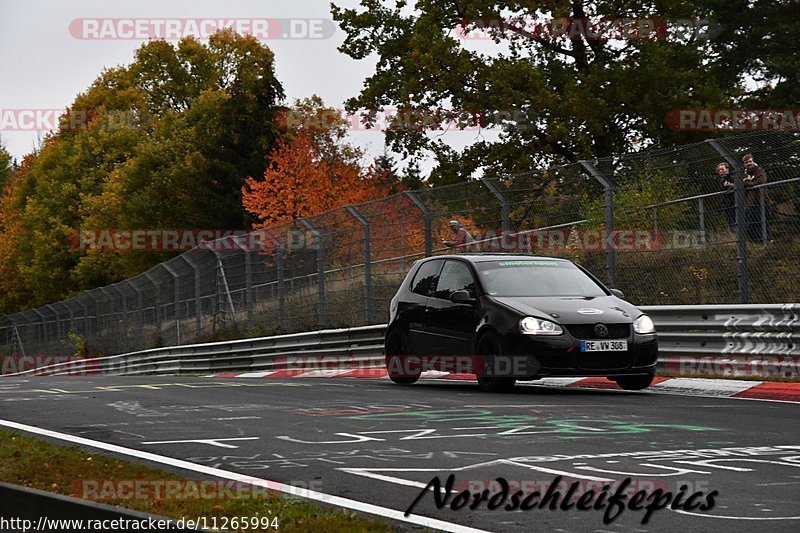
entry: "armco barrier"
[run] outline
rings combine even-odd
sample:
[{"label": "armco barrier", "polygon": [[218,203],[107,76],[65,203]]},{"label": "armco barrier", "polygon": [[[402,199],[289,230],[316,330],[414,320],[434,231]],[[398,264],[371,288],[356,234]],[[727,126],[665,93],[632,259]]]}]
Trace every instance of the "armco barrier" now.
[{"label": "armco barrier", "polygon": [[642,307],[643,311],[650,315],[656,324],[659,338],[659,361],[661,368],[674,375],[688,375],[781,378],[800,379],[800,303],[788,304],[760,305],[699,305]]},{"label": "armco barrier", "polygon": [[[758,305],[649,306],[642,308],[655,322],[659,338],[659,366],[674,374],[691,375],[800,378],[800,304]],[[211,343],[158,348],[125,354],[77,360],[9,374],[4,376],[57,375],[82,375],[201,374],[294,367],[299,369],[304,360],[313,369],[340,367],[382,367],[384,363],[382,353],[385,324],[345,329],[325,330],[296,334]]]},{"label": "armco barrier", "polygon": [[324,330],[304,333],[211,343],[159,348],[105,357],[80,359],[16,373],[5,374],[5,376],[46,375],[81,375],[92,374],[115,375],[166,374],[186,374],[250,370],[264,370],[286,363],[286,357],[309,356],[345,356],[355,365],[382,364],[384,324],[346,329]]},{"label": "armco barrier", "polygon": [[[0,516],[13,526],[3,531],[23,531],[27,530],[50,531],[75,531],[83,529],[90,530],[89,521],[99,521],[106,524],[113,524],[122,531],[137,530],[146,530],[150,527],[165,526],[160,530],[179,530],[206,531],[188,527],[172,519],[72,497],[6,483],[0,483],[0,500],[3,504],[0,508]],[[120,527],[121,523],[129,527]]]}]

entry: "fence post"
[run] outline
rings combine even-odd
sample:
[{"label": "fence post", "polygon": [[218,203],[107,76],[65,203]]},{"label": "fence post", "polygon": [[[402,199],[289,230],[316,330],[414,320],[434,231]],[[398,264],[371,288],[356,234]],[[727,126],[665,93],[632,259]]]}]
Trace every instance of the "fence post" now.
[{"label": "fence post", "polygon": [[[223,263],[219,251],[214,248],[212,243],[209,249],[215,255],[217,269],[216,278],[217,286],[216,290],[215,307],[213,322],[214,322],[213,331],[216,332],[216,325],[218,312],[227,304],[229,308],[235,329],[238,331],[239,327],[238,320],[233,303]],[[220,295],[220,285],[225,294]],[[220,301],[223,299],[228,301]]]},{"label": "fence post", "polygon": [[114,305],[113,300],[106,291],[108,287],[101,287],[97,289],[104,296],[108,304],[108,320],[104,320],[103,323],[106,334],[102,336],[104,337],[109,336],[113,337],[117,337],[116,330],[116,322],[114,319]]},{"label": "fence post", "polygon": [[737,272],[740,303],[744,304],[749,303],[749,280],[747,250],[747,226],[745,204],[745,189],[743,181],[743,167],[737,158],[715,139],[710,139],[706,142],[721,155],[731,168],[731,173],[734,177],[735,193],[735,201],[737,253]]},{"label": "fence post", "polygon": [[480,180],[494,195],[501,203],[501,225],[503,236],[510,234],[509,213],[509,203],[508,199],[500,190],[495,183],[484,177],[481,177]]},{"label": "fence post", "polygon": [[[124,338],[123,343],[123,354],[127,345],[127,329],[123,336],[120,331],[125,329],[122,324],[125,310],[124,295],[115,285],[110,285],[106,289],[115,291],[118,296],[121,296],[122,304],[121,309],[115,312],[114,309],[119,306],[114,306],[110,303],[109,309],[110,309],[112,324],[112,331],[115,339],[119,339]],[[101,289],[109,301],[112,302],[112,297],[105,293],[104,289]]]},{"label": "fence post", "polygon": [[[605,233],[603,242],[607,242],[608,236],[613,234],[615,230],[614,213],[614,196],[613,183],[597,169],[595,165],[589,161],[583,160],[579,162],[584,169],[596,180],[603,186],[604,190],[605,216]],[[606,252],[606,278],[608,285],[612,288],[616,287],[616,252],[613,245]]]},{"label": "fence post", "polygon": [[44,307],[50,311],[53,315],[54,320],[55,324],[54,333],[55,340],[58,341],[62,338],[61,333],[61,329],[58,310],[57,312],[52,304],[46,304]]},{"label": "fence post", "polygon": [[768,240],[767,221],[766,207],[765,196],[765,190],[763,187],[759,187],[758,189],[761,226],[761,235],[763,244],[767,244]]},{"label": "fence post", "polygon": [[122,287],[117,287],[117,285],[125,286],[126,285],[130,286],[130,283],[126,280],[124,280],[112,286],[120,295],[122,299],[122,328],[124,333],[123,338],[123,348],[124,352],[128,352],[130,347],[130,334],[129,311],[127,294],[125,292]]},{"label": "fence post", "polygon": [[179,256],[193,271],[194,277],[194,289],[195,311],[195,331],[196,339],[199,339],[201,335],[202,325],[202,301],[200,295],[201,288],[199,267],[190,257],[191,249],[190,251]]},{"label": "fence post", "polygon": [[160,347],[162,341],[161,336],[160,302],[161,301],[160,294],[160,288],[158,284],[153,280],[152,276],[149,271],[142,274],[150,283],[154,287],[156,294],[154,309],[154,323],[156,330],[156,340]]},{"label": "fence post", "polygon": [[61,301],[53,305],[59,305],[67,311],[67,318],[62,319],[65,323],[66,327],[62,327],[59,332],[59,340],[64,341],[68,339],[68,334],[72,327],[73,321],[73,312],[67,303],[69,300],[65,301]]},{"label": "fence post", "polygon": [[[80,295],[73,300],[80,306],[82,312],[83,318],[83,326],[84,336],[88,338],[88,309],[85,304],[81,301],[81,297]],[[80,334],[78,329],[76,327],[76,333]]]},{"label": "fence post", "polygon": [[[25,354],[24,346],[20,335],[18,329],[17,324],[14,317],[18,315],[7,316],[12,327],[12,338],[10,346],[10,356],[20,355],[24,356]],[[18,346],[18,350],[15,350],[15,345]]]},{"label": "fence post", "polygon": [[658,235],[658,214],[657,207],[653,207],[652,209],[652,213],[653,229],[654,235]]},{"label": "fence post", "polygon": [[88,341],[88,335],[93,335],[97,332],[99,332],[102,326],[102,323],[100,319],[99,302],[95,297],[96,288],[95,290],[91,290],[86,293],[89,299],[93,305],[93,313],[92,318],[94,319],[88,321],[89,326],[87,336],[87,343]]},{"label": "fence post", "polygon": [[267,230],[259,230],[262,231],[268,240],[276,246],[276,281],[278,290],[279,310],[278,322],[280,326],[284,326],[285,314],[285,291],[283,255],[284,255],[284,245]]},{"label": "fence post", "polygon": [[246,244],[242,244],[241,240],[241,236],[235,236],[231,237],[239,249],[243,251],[245,258],[245,307],[247,315],[247,323],[248,331],[252,331],[254,327],[254,313],[253,302],[254,304],[252,281],[252,252],[251,247],[252,240],[249,238]]},{"label": "fence post", "polygon": [[409,191],[404,191],[404,194],[408,196],[415,205],[419,208],[423,215],[424,223],[425,252],[425,256],[428,257],[432,255],[432,216],[430,211],[427,207],[418,197],[415,192]]},{"label": "fence post", "polygon": [[67,304],[75,300],[68,300],[64,302],[64,306],[68,312],[69,320],[67,330],[65,336],[75,329],[74,310]]},{"label": "fence post", "polygon": [[371,263],[371,246],[370,223],[366,218],[362,216],[356,208],[352,206],[345,206],[348,212],[359,222],[363,225],[364,245],[364,256],[365,268],[364,272],[365,282],[364,296],[365,300],[364,304],[365,324],[369,324],[373,315],[372,310],[372,286]]},{"label": "fence post", "polygon": [[26,311],[17,315],[25,320],[25,344],[30,352],[32,349],[35,354],[36,350],[32,334],[32,327],[35,323],[26,315],[30,312]]},{"label": "fence post", "polygon": [[[130,283],[136,293],[137,304],[139,319],[139,325],[138,329],[140,334],[144,334],[145,317],[145,313],[143,299],[143,289],[141,289],[134,284],[132,279]],[[133,280],[140,279],[143,276],[138,276]]]},{"label": "fence post", "polygon": [[698,198],[698,207],[699,219],[701,235],[701,245],[705,247],[707,239],[706,234],[705,211],[704,202],[703,198]]},{"label": "fence post", "polygon": [[325,310],[325,284],[324,261],[324,245],[321,232],[307,220],[304,218],[297,218],[311,233],[315,235],[316,240],[317,258],[318,286],[318,320],[320,326],[325,326],[327,322]]},{"label": "fence post", "polygon": [[167,262],[161,263],[161,265],[173,279],[173,302],[176,334],[177,344],[181,344],[180,320],[179,307],[179,288],[178,281],[179,277],[176,271],[169,266]]},{"label": "fence post", "polygon": [[37,342],[38,344],[37,351],[42,352],[42,347],[44,343],[44,317],[42,313],[36,308],[31,310],[38,318],[37,336],[38,336]]}]

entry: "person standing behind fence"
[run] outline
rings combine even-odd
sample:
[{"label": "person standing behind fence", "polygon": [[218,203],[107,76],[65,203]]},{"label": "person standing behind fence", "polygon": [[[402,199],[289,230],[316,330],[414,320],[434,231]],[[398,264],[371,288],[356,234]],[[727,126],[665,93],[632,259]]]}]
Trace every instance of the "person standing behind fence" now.
[{"label": "person standing behind fence", "polygon": [[770,239],[770,233],[768,221],[771,217],[772,211],[772,207],[766,190],[763,191],[764,197],[764,212],[765,218],[762,219],[762,211],[760,199],[761,193],[759,189],[753,189],[753,187],[767,183],[767,175],[765,170],[754,162],[753,155],[748,153],[741,158],[745,168],[743,182],[746,189],[746,212],[747,234],[749,239],[760,243],[763,239],[762,228],[762,224],[766,231],[766,239]]},{"label": "person standing behind fence", "polygon": [[727,222],[728,226],[731,231],[735,232],[736,221],[735,204],[735,194],[731,192],[735,190],[734,179],[730,172],[730,167],[728,163],[722,162],[717,165],[716,170],[722,191],[731,191],[721,196],[722,209]]},{"label": "person standing behind fence", "polygon": [[453,239],[448,241],[442,238],[442,242],[447,246],[455,249],[459,253],[470,251],[471,246],[475,241],[474,239],[467,229],[456,220],[451,220],[449,224],[450,228],[453,233]]}]

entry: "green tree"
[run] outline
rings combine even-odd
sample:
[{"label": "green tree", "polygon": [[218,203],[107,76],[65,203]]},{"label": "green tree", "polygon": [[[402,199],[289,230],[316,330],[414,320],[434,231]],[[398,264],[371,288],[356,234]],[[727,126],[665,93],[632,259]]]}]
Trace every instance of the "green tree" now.
[{"label": "green tree", "polygon": [[77,96],[63,118],[60,130],[46,139],[39,151],[28,156],[3,197],[5,228],[0,223],[0,251],[10,262],[0,270],[0,285],[20,287],[12,301],[0,293],[0,307],[6,309],[45,304],[83,290],[135,275],[164,259],[167,254],[146,252],[139,253],[78,250],[74,246],[76,232],[85,229],[110,229],[247,228],[251,220],[241,205],[241,189],[246,177],[264,172],[272,146],[282,135],[275,119],[284,92],[274,73],[274,54],[254,38],[220,30],[205,45],[189,37],[174,45],[154,40],[139,48],[132,64],[103,71],[87,90]]},{"label": "green tree", "polygon": [[0,192],[1,192],[10,179],[13,172],[13,159],[2,143],[0,138]]},{"label": "green tree", "polygon": [[736,101],[737,106],[753,109],[795,107],[800,100],[800,52],[796,39],[785,39],[796,31],[797,21],[797,3],[790,0],[736,0],[732,2],[720,0],[707,1],[708,13],[717,20],[720,31],[715,38],[715,49],[718,63],[728,71],[736,73],[739,80],[748,81]]},{"label": "green tree", "polygon": [[[439,161],[431,179],[438,183],[461,181],[481,166],[488,176],[520,172],[560,163],[619,154],[651,145],[670,145],[697,139],[698,135],[670,130],[664,119],[672,109],[730,107],[748,96],[744,80],[777,80],[775,86],[761,85],[757,95],[774,104],[792,105],[797,87],[796,50],[767,59],[784,42],[773,23],[789,24],[792,7],[784,2],[707,0],[696,2],[681,0],[631,2],[579,0],[553,0],[531,4],[526,2],[427,0],[415,3],[413,9],[406,0],[395,0],[393,7],[377,0],[362,0],[360,8],[350,9],[332,6],[333,15],[347,35],[339,50],[358,60],[377,55],[377,67],[359,95],[348,102],[349,110],[361,108],[376,111],[386,106],[423,111],[432,109],[479,110],[490,118],[506,117],[498,141],[481,140],[459,153],[419,128],[395,128],[387,131],[387,142],[393,150],[411,158],[431,149]],[[671,25],[667,37],[612,40],[587,38],[586,34],[537,37],[525,23],[556,18],[584,19],[589,18],[709,19],[720,23],[701,30],[711,38],[702,38]],[[461,37],[459,26],[470,29],[483,25],[494,40],[483,40],[477,48]],[[753,44],[751,36],[772,38]],[[442,113],[441,127],[450,119]]]},{"label": "green tree", "polygon": [[385,152],[376,158],[373,164],[373,174],[377,176],[381,176],[391,194],[406,190],[416,190],[425,188],[425,184],[420,175],[419,165],[413,163],[403,170],[398,170],[396,159],[387,152]]}]

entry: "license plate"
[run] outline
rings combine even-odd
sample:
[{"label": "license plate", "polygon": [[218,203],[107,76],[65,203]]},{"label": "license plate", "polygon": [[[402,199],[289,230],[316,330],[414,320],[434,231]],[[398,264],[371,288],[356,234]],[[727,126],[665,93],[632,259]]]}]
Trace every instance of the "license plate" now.
[{"label": "license plate", "polygon": [[627,341],[624,340],[620,341],[605,340],[595,341],[580,340],[580,351],[582,352],[627,351]]}]

